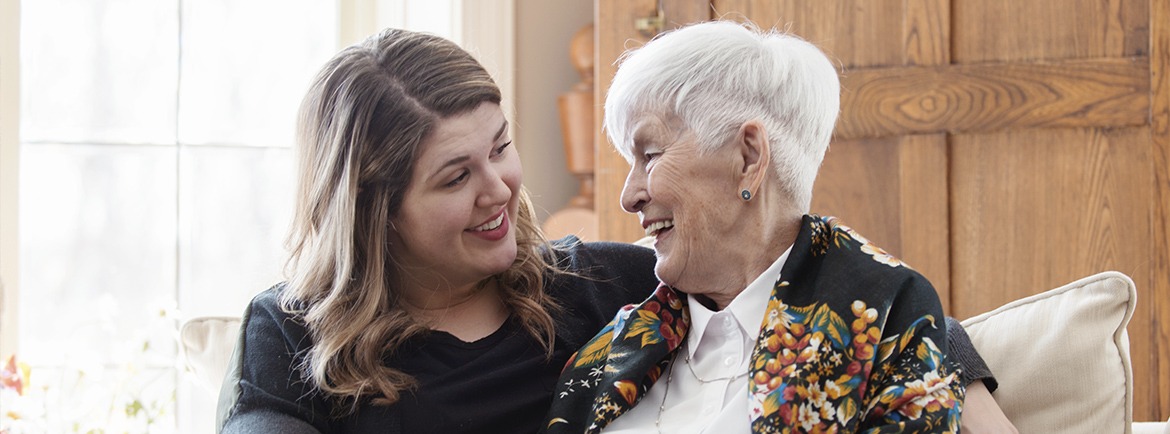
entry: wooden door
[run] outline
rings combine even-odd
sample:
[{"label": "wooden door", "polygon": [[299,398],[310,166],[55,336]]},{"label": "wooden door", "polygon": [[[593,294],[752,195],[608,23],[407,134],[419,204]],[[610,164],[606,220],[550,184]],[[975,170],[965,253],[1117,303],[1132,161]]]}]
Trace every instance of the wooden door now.
[{"label": "wooden door", "polygon": [[[1130,275],[1138,286],[1138,309],[1129,327],[1135,387],[1135,420],[1165,420],[1170,414],[1170,399],[1160,399],[1159,391],[1170,390],[1170,321],[1158,321],[1170,317],[1170,79],[1170,0],[679,0],[597,0],[598,102],[602,99],[615,70],[614,62],[623,50],[644,43],[654,32],[639,32],[635,22],[656,15],[660,6],[665,28],[721,17],[785,29],[820,46],[842,66],[842,114],[815,189],[813,212],[835,215],[932,279],[950,316],[965,318],[1101,271],[1118,270]],[[596,200],[602,239],[633,241],[642,234],[635,219],[621,211],[618,199],[628,166],[599,133]]]}]

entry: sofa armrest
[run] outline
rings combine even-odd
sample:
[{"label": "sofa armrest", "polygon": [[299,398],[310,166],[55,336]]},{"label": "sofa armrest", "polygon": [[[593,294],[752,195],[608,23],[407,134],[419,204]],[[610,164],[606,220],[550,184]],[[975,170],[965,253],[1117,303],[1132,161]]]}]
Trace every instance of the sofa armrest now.
[{"label": "sofa armrest", "polygon": [[239,317],[197,317],[184,322],[180,330],[180,342],[182,357],[188,371],[195,375],[197,383],[214,397],[218,396],[233,348],[238,338],[241,321]]}]

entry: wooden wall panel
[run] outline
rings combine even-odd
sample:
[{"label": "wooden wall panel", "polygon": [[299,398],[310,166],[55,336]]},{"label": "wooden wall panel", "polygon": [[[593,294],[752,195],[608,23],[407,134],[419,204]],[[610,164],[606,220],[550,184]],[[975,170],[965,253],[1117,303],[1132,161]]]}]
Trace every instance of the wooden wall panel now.
[{"label": "wooden wall panel", "polygon": [[[790,31],[822,47],[842,68],[842,116],[816,187],[813,211],[835,215],[923,272],[943,291],[942,297],[951,314],[963,318],[1103,270],[1115,269],[1133,277],[1139,292],[1139,309],[1129,329],[1136,390],[1134,420],[1164,420],[1170,413],[1170,400],[1158,395],[1170,386],[1170,186],[1170,0],[804,0],[662,0],[669,26],[696,21],[671,18],[671,12],[699,17],[704,6],[711,15]],[[607,145],[601,148],[617,162],[598,171],[611,170],[611,199],[602,198],[607,187],[599,186],[599,201],[612,200],[617,216],[633,226],[626,239],[642,233],[616,205],[626,166]],[[599,5],[634,16],[653,9],[650,0],[599,0]],[[624,28],[610,38],[611,47],[632,46],[646,39]],[[621,49],[610,49],[611,57],[599,57],[599,69],[609,68]],[[596,75],[605,86],[613,69]]]},{"label": "wooden wall panel", "polygon": [[716,16],[737,20],[749,19],[763,28],[773,27],[789,31],[817,45],[844,68],[895,65],[903,65],[905,50],[901,40],[887,37],[891,35],[902,35],[904,30],[905,0],[827,0],[818,2],[813,8],[806,0],[712,0]]},{"label": "wooden wall panel", "polygon": [[904,65],[932,65],[945,64],[950,61],[950,3],[946,0],[826,0],[811,8],[806,0],[712,0],[716,16],[742,21],[748,19],[765,28],[772,27],[790,31],[817,45],[845,68]]},{"label": "wooden wall panel", "polygon": [[[595,101],[603,102],[617,68],[615,62],[626,49],[639,47],[655,35],[641,32],[635,28],[635,20],[657,16],[657,0],[597,0],[595,14],[596,41],[595,84]],[[632,242],[645,235],[636,216],[624,212],[620,204],[620,195],[629,166],[610,144],[601,126],[604,117],[603,104],[598,103],[595,110],[595,207],[599,222],[598,237],[603,240]],[[668,29],[709,19],[709,5],[708,1],[688,0],[670,0],[663,3],[664,20]]]},{"label": "wooden wall panel", "polygon": [[834,141],[827,152],[814,188],[812,211],[819,214],[836,216],[845,224],[853,228],[879,246],[898,257],[910,261],[902,256],[902,241],[899,231],[899,205],[901,201],[899,173],[899,148],[902,141],[896,137],[889,138]]},{"label": "wooden wall panel", "polygon": [[595,207],[599,220],[598,235],[601,240],[634,241],[644,234],[636,217],[624,212],[620,205],[620,195],[629,166],[610,144],[601,126],[603,121],[603,102],[617,67],[614,63],[630,43],[640,45],[650,39],[633,28],[634,19],[656,15],[656,0],[598,0],[595,23],[596,37],[595,44],[598,60],[595,64],[595,99],[598,103],[595,109]]},{"label": "wooden wall panel", "polygon": [[953,58],[956,63],[973,63],[993,61],[1038,60],[1138,56],[1147,53],[1148,3],[1144,0],[981,0],[979,1],[954,1],[954,47]]},{"label": "wooden wall panel", "polygon": [[944,134],[858,140],[836,140],[829,149],[814,189],[812,212],[824,215],[833,215],[881,247],[902,260],[930,279],[939,293],[944,307],[949,311],[949,271],[946,141]]},{"label": "wooden wall panel", "polygon": [[951,150],[951,206],[952,299],[956,317],[961,319],[992,309],[1010,301],[1051,289],[1097,272],[1115,269],[1132,277],[1138,289],[1139,313],[1135,314],[1129,326],[1135,388],[1135,420],[1152,420],[1156,416],[1151,405],[1155,372],[1148,356],[1154,348],[1151,316],[1140,312],[1154,298],[1152,290],[1155,252],[1166,247],[1151,242],[1150,205],[1156,191],[1149,144],[1149,128],[1025,130],[1010,132],[953,136]]},{"label": "wooden wall panel", "polygon": [[904,136],[899,154],[899,189],[901,193],[898,219],[902,241],[902,258],[910,265],[929,279],[939,293],[945,311],[951,315],[954,310],[951,306],[950,235],[947,136],[942,134]]},{"label": "wooden wall panel", "polygon": [[951,10],[949,0],[905,0],[905,17],[903,29],[903,39],[905,43],[905,56],[903,64],[908,65],[944,65],[950,63],[950,41],[951,27],[950,18]]},{"label": "wooden wall panel", "polygon": [[836,136],[850,138],[924,133],[982,131],[1037,127],[1109,127],[1146,125],[1149,114],[1149,75],[1147,58],[1078,60],[1043,63],[1017,63],[869,69],[847,72],[842,79],[842,113],[835,132]]},{"label": "wooden wall panel", "polygon": [[1152,204],[1153,235],[1151,242],[1155,248],[1151,259],[1154,264],[1152,288],[1154,296],[1149,304],[1154,324],[1156,349],[1148,355],[1158,374],[1155,390],[1163,393],[1153,393],[1150,397],[1159,413],[1146,420],[1165,420],[1170,413],[1170,368],[1170,0],[1152,0],[1151,4],[1150,23],[1151,131],[1156,196]]}]

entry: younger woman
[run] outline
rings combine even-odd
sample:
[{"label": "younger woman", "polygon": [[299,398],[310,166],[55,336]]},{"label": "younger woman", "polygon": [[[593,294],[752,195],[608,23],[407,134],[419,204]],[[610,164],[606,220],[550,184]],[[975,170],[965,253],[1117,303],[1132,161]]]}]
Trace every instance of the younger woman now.
[{"label": "younger woman", "polygon": [[500,103],[500,91],[480,64],[456,44],[435,36],[390,29],[342,52],[324,66],[303,102],[299,120],[299,173],[301,181],[291,238],[290,280],[258,295],[247,310],[235,364],[240,370],[226,383],[221,408],[226,432],[535,432],[549,404],[555,380],[568,357],[611,318],[620,306],[644,299],[655,286],[652,251],[618,243],[579,244],[571,238],[549,247],[538,229],[528,197],[521,186],[521,168]]}]

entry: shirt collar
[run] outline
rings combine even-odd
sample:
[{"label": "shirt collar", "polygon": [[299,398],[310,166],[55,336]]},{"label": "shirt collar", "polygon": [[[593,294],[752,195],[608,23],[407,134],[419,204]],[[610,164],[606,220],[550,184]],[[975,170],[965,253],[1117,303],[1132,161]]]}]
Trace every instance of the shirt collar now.
[{"label": "shirt collar", "polygon": [[[779,279],[784,264],[790,255],[792,248],[791,244],[771,265],[734,298],[724,311],[729,312],[752,342],[758,334],[767,307],[767,303],[775,284]],[[691,358],[695,357],[694,353],[700,341],[716,312],[709,309],[701,303],[692,295],[688,294],[688,307],[691,320],[691,327],[687,337],[689,344],[687,349]]]}]

